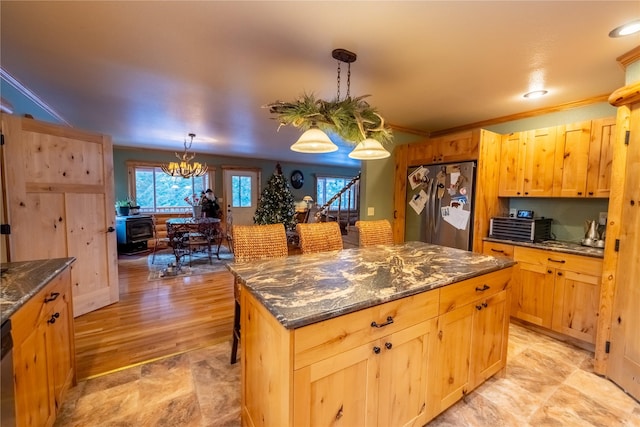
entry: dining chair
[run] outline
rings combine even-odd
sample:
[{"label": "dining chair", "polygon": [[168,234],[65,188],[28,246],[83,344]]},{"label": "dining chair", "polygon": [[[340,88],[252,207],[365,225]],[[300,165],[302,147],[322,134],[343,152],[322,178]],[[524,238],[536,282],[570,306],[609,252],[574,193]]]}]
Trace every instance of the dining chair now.
[{"label": "dining chair", "polygon": [[[233,237],[232,241],[235,263],[249,262],[262,259],[285,257],[288,255],[288,249],[285,229],[283,224],[270,224],[266,225],[232,225],[232,232]],[[235,299],[233,334],[233,340],[230,364],[236,363],[238,345],[240,338],[240,285],[238,280],[234,280],[234,301]]]},{"label": "dining chair", "polygon": [[339,250],[343,250],[343,241],[341,231],[338,222],[332,221],[330,222],[304,223],[297,224],[296,229],[299,236],[299,243],[302,254]]},{"label": "dining chair", "polygon": [[392,228],[390,222],[385,219],[381,220],[364,220],[356,221],[355,225],[359,234],[359,247],[366,247],[376,245],[385,245],[394,244]]},{"label": "dining chair", "polygon": [[158,250],[161,245],[163,249],[169,247],[169,240],[168,236],[162,237],[158,234],[157,225],[157,219],[155,215],[152,215],[152,227],[154,244],[151,263],[153,264],[157,250]]},{"label": "dining chair", "polygon": [[228,247],[231,253],[233,253],[234,252],[232,243],[233,239],[233,215],[231,210],[230,207],[227,211],[227,214],[225,218],[226,227],[225,230],[225,235],[227,242]]}]

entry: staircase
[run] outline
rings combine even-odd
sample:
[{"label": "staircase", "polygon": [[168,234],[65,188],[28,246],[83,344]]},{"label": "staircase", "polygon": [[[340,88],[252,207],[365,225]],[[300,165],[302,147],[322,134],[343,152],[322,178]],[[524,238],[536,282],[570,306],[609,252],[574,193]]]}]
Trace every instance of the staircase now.
[{"label": "staircase", "polygon": [[[355,189],[351,188],[362,178],[359,172],[358,175],[351,179],[345,186],[323,205],[319,207],[315,215],[315,222],[335,221],[339,222],[345,248],[358,246],[358,234],[354,224],[359,218],[359,211],[351,209],[350,205],[347,201],[346,206],[342,206],[342,195],[347,193],[347,200],[351,200],[354,195],[359,201],[359,194],[351,194]],[[340,201],[336,210],[333,205],[336,200]]]}]

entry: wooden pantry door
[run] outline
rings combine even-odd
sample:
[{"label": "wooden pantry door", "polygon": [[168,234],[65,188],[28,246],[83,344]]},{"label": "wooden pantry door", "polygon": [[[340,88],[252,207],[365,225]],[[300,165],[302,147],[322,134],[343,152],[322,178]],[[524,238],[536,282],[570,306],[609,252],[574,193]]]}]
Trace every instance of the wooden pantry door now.
[{"label": "wooden pantry door", "polygon": [[4,197],[7,211],[6,221],[12,226],[7,249],[9,262],[18,261],[70,257],[77,258],[71,270],[74,317],[115,302],[119,300],[116,235],[113,231],[115,226],[112,143],[110,137],[21,117],[2,114],[2,133],[4,137],[3,156]]},{"label": "wooden pantry door", "polygon": [[[628,393],[640,400],[640,312],[638,308],[640,303],[640,287],[638,283],[640,275],[640,104],[635,104],[630,116],[630,141],[626,149],[626,165],[620,224],[618,264],[616,273],[617,279],[612,315],[609,358],[607,370],[607,375]],[[621,140],[616,144],[623,144]]]}]

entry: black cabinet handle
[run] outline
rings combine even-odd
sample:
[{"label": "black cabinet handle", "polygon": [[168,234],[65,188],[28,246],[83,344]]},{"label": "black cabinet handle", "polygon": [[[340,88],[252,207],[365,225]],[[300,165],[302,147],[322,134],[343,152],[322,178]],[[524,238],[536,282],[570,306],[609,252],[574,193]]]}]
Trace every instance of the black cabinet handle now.
[{"label": "black cabinet handle", "polygon": [[489,288],[491,287],[486,284],[485,284],[481,287],[483,288],[477,287],[474,289],[479,292],[483,292],[489,289],[491,289]]},{"label": "black cabinet handle", "polygon": [[476,305],[476,307],[475,305],[476,309],[480,311],[481,309],[482,311],[482,305]]},{"label": "black cabinet handle", "polygon": [[553,262],[560,263],[564,263],[567,261],[563,260],[558,260],[550,258],[548,258],[548,261]]},{"label": "black cabinet handle", "polygon": [[488,307],[488,303],[487,302],[483,302],[482,305],[485,309],[486,308]]},{"label": "black cabinet handle", "polygon": [[552,270],[548,270],[546,271],[550,274],[552,274]]},{"label": "black cabinet handle", "polygon": [[491,251],[499,253],[504,253],[504,250],[500,250],[492,248],[491,247]]},{"label": "black cabinet handle", "polygon": [[109,228],[108,226],[107,232],[111,233],[115,231],[115,228],[110,226]]},{"label": "black cabinet handle", "polygon": [[562,276],[563,275],[562,272],[558,272],[557,274],[558,276]]},{"label": "black cabinet handle", "polygon": [[390,350],[392,347],[392,343],[388,342],[386,342],[385,345],[386,348]]},{"label": "black cabinet handle", "polygon": [[381,350],[380,347],[375,346],[373,347],[373,351],[375,354],[379,354]]},{"label": "black cabinet handle", "polygon": [[55,320],[60,317],[60,315],[57,311],[56,313],[52,314],[51,318],[48,321],[47,319],[47,323],[52,324],[53,324],[57,321]]},{"label": "black cabinet handle", "polygon": [[374,321],[371,323],[371,327],[380,328],[388,325],[394,323],[392,316],[388,316],[385,323],[380,324],[376,324],[378,323]]},{"label": "black cabinet handle", "polygon": [[577,195],[582,195],[582,192],[577,192]]},{"label": "black cabinet handle", "polygon": [[594,192],[588,192],[589,195],[592,196],[594,195]]},{"label": "black cabinet handle", "polygon": [[55,301],[60,294],[59,292],[52,292],[50,297],[45,297],[45,298],[44,302],[47,303],[54,301]]}]

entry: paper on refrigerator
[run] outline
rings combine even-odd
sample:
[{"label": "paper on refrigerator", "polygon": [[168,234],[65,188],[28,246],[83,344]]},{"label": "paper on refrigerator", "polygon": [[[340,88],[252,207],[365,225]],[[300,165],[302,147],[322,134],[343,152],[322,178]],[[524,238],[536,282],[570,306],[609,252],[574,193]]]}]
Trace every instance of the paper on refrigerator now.
[{"label": "paper on refrigerator", "polygon": [[458,229],[463,230],[467,229],[470,215],[470,211],[465,210],[461,207],[445,206],[441,208],[441,213],[442,217],[445,221],[453,226]]},{"label": "paper on refrigerator", "polygon": [[416,193],[411,199],[408,204],[413,208],[416,213],[416,214],[420,215],[423,210],[425,207],[427,200],[427,195],[424,190],[420,190],[420,192]]}]

